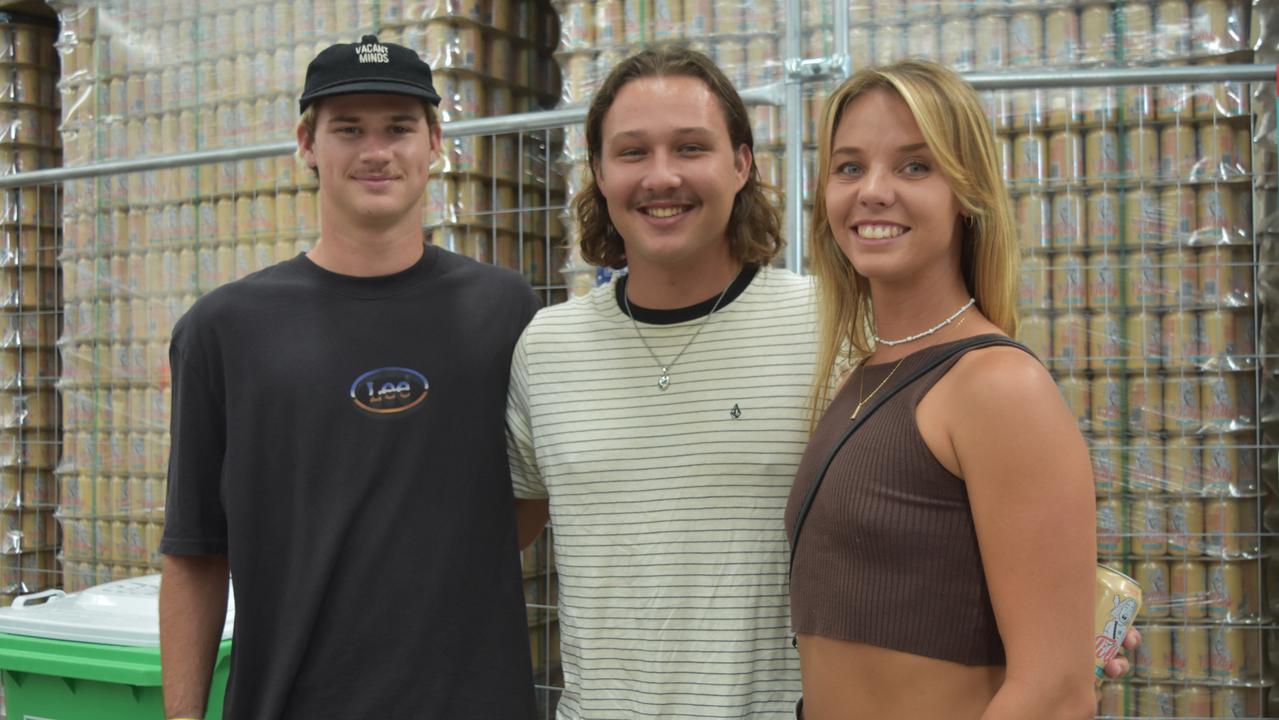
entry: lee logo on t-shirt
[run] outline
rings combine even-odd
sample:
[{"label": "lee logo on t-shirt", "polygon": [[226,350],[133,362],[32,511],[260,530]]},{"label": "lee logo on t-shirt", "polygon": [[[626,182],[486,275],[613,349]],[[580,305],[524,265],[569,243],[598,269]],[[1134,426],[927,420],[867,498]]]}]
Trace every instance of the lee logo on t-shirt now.
[{"label": "lee logo on t-shirt", "polygon": [[428,394],[429,384],[424,374],[407,368],[397,367],[387,367],[366,372],[357,378],[350,389],[350,397],[357,408],[370,414],[385,415],[408,412],[421,404]]}]

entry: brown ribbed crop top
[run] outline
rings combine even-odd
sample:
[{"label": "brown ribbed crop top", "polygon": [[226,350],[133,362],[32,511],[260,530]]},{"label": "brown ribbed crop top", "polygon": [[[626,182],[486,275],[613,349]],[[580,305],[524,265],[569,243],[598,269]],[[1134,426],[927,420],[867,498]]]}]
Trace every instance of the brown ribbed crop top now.
[{"label": "brown ribbed crop top", "polygon": [[[987,588],[965,483],[941,466],[926,445],[915,422],[916,405],[961,356],[956,356],[924,375],[890,399],[855,432],[835,456],[816,495],[804,525],[791,576],[792,623],[796,632],[853,641],[970,665],[1004,665],[1005,655]],[[809,488],[832,449],[850,425],[849,416],[862,393],[879,386],[896,362],[866,366],[863,390],[859,369],[838,393],[811,436],[789,497],[785,518],[787,533],[794,542],[794,525]],[[882,393],[954,343],[943,343],[907,355]]]}]

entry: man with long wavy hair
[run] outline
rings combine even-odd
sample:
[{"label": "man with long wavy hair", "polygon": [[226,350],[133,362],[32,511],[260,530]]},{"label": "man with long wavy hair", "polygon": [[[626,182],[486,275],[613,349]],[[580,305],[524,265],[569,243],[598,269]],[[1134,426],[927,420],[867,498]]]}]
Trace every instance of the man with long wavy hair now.
[{"label": "man with long wavy hair", "polygon": [[807,437],[807,390],[814,359],[812,296],[808,280],[769,265],[784,245],[773,190],[759,180],[749,116],[733,86],[706,56],[684,48],[660,46],[624,60],[597,89],[586,124],[591,180],[574,201],[583,255],[591,263],[627,271],[588,295],[539,313],[514,352],[508,413],[509,448],[524,542],[530,542],[551,515],[559,576],[565,689],[559,708],[559,718],[710,717],[782,717],[791,712],[799,690],[798,664],[789,643],[783,504]]}]

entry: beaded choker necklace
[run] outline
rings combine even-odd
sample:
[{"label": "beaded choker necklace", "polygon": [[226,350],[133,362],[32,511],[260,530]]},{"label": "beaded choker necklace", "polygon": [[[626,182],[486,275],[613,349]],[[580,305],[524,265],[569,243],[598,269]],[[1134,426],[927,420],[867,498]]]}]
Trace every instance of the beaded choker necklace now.
[{"label": "beaded choker necklace", "polygon": [[872,336],[876,344],[881,344],[887,346],[894,346],[903,344],[917,340],[935,333],[948,325],[975,304],[975,298],[970,298],[969,301],[953,314],[938,324],[922,332],[901,339],[893,340],[889,340],[882,338],[876,334]]}]

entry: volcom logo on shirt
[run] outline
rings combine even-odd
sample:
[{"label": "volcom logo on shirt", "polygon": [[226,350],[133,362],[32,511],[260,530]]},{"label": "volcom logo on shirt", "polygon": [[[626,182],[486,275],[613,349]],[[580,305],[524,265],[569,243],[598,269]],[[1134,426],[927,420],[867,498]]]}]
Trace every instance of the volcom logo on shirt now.
[{"label": "volcom logo on shirt", "polygon": [[377,43],[368,43],[354,47],[359,63],[389,63],[389,52],[387,46]]},{"label": "volcom logo on shirt", "polygon": [[350,398],[357,408],[367,413],[378,415],[387,415],[405,413],[420,405],[425,399],[429,390],[429,383],[424,375],[414,370],[398,367],[387,367],[366,372],[357,378],[350,388]]}]

